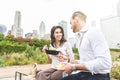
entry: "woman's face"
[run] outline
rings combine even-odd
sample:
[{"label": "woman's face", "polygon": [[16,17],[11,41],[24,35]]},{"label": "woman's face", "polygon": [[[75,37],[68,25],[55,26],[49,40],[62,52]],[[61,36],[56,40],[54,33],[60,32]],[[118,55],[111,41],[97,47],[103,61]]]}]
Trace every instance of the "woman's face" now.
[{"label": "woman's face", "polygon": [[54,32],[54,37],[56,41],[60,41],[62,38],[63,33],[62,32],[60,28],[57,28]]}]

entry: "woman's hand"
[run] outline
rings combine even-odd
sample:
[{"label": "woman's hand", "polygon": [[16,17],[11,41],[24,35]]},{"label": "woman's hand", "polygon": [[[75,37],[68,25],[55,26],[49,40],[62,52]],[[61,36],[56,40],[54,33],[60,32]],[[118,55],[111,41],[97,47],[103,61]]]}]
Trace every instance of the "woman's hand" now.
[{"label": "woman's hand", "polygon": [[48,49],[48,47],[49,46],[45,45],[42,50],[44,52],[46,52],[44,51]]},{"label": "woman's hand", "polygon": [[60,53],[57,55],[57,56],[60,62],[68,62],[68,57]]}]

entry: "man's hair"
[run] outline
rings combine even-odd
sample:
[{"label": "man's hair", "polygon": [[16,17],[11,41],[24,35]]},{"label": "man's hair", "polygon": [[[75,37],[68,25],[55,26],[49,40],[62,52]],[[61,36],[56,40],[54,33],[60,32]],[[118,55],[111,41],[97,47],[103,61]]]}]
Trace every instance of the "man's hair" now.
[{"label": "man's hair", "polygon": [[86,20],[87,16],[82,12],[81,11],[77,11],[73,13],[72,18],[73,19],[76,17],[78,17],[86,22]]}]

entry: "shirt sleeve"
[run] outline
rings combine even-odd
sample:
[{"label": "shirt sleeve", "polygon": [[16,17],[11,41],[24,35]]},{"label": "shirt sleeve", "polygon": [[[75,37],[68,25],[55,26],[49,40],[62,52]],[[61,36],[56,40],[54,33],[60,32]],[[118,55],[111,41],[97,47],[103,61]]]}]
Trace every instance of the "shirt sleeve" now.
[{"label": "shirt sleeve", "polygon": [[95,59],[85,62],[84,63],[88,70],[92,72],[96,72],[102,70],[110,69],[111,67],[111,58],[109,49],[107,43],[103,34],[99,29],[98,31],[94,32],[93,33],[88,36],[90,36],[89,39],[91,47],[95,56]]},{"label": "shirt sleeve", "polygon": [[67,53],[70,60],[70,62],[74,60],[74,56],[71,44],[68,42],[66,44],[66,53]]}]

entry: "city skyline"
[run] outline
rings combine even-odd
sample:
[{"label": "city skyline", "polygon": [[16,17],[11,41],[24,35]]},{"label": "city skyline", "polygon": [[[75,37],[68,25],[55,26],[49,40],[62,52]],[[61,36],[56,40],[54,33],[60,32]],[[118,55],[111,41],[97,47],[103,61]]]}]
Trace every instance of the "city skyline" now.
[{"label": "city skyline", "polygon": [[[39,30],[39,28],[41,21],[44,21],[47,28],[46,33],[51,31],[47,31],[50,30],[51,27],[58,24],[61,20],[63,20],[67,21],[68,25],[68,33],[69,35],[72,31],[69,26],[70,26],[69,21],[71,16],[74,11],[81,10],[86,13],[87,16],[88,14],[88,20],[94,20],[98,19],[102,17],[114,15],[116,15],[116,13],[115,6],[118,1],[119,0],[92,0],[94,1],[86,0],[74,0],[68,1],[60,0],[29,0],[23,1],[25,0],[18,1],[20,0],[14,0],[8,1],[6,0],[2,1],[0,0],[1,4],[0,7],[1,11],[0,18],[0,24],[2,24],[6,26],[8,30],[7,31],[11,29],[12,24],[14,23],[14,19],[15,11],[17,11],[17,10],[21,12],[21,28],[23,28],[24,32],[24,34],[31,32],[34,30]],[[28,29],[29,27],[29,31]]]}]

